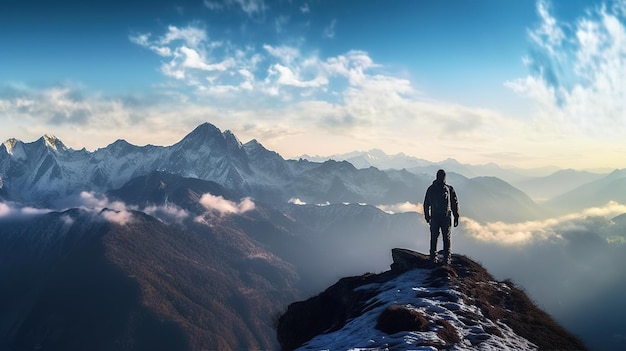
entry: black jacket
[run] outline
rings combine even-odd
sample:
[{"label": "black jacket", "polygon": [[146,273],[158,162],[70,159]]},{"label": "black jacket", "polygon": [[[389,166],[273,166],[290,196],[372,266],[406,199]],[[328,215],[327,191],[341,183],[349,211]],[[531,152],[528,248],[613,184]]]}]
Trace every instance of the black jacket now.
[{"label": "black jacket", "polygon": [[438,180],[434,180],[427,190],[423,204],[424,208],[424,215],[427,221],[431,218],[431,195],[436,187],[444,186],[448,187],[450,195],[450,209],[454,217],[457,218],[459,217],[459,212],[458,199],[455,191],[453,187],[442,182]]}]

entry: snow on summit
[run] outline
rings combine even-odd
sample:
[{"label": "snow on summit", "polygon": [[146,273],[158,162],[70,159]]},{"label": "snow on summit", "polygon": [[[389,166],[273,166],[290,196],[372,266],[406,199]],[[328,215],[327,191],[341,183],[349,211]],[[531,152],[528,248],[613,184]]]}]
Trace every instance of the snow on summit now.
[{"label": "snow on summit", "polygon": [[[436,287],[427,286],[425,282],[429,274],[429,269],[415,269],[384,283],[375,283],[356,288],[362,290],[374,290],[378,294],[367,302],[369,306],[374,306],[358,318],[351,320],[340,330],[318,336],[297,350],[378,350],[382,349],[405,350],[430,350],[435,351],[448,343],[437,333],[444,328],[440,326],[427,331],[402,331],[389,335],[375,328],[377,320],[381,313],[392,306],[401,306],[408,311],[415,311],[426,317],[435,326],[444,321],[450,324],[458,336],[463,339],[450,350],[475,350],[478,343],[481,350],[536,350],[536,346],[524,338],[517,335],[503,323],[496,323],[484,317],[479,308],[464,301],[463,296],[454,286]],[[464,315],[473,315],[477,318],[469,321],[460,317]],[[501,336],[489,334],[489,330],[501,330]],[[504,286],[498,287],[505,291],[509,287]]]},{"label": "snow on summit", "polygon": [[278,320],[277,335],[283,349],[304,351],[323,350],[478,350],[584,350],[584,345],[552,320],[550,316],[535,306],[527,296],[510,282],[498,282],[481,266],[464,256],[454,255],[451,266],[433,266],[426,255],[404,249],[392,249],[393,261],[391,270],[383,273],[344,278],[320,294],[305,301],[293,303]]}]

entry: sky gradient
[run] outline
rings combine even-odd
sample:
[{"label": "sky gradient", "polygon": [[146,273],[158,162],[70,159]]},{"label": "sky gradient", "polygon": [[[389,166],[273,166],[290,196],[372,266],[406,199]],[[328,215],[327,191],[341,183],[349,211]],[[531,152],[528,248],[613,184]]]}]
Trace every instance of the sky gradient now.
[{"label": "sky gradient", "polygon": [[554,166],[579,169],[626,168],[626,1],[527,1],[470,0],[360,1],[177,0],[88,2],[80,1],[0,1],[0,139],[34,140],[45,134],[54,134],[71,148],[95,150],[121,138],[135,144],[172,145],[199,124],[206,121],[233,132],[244,142],[254,138],[289,159],[303,154],[326,155],[377,148],[391,154],[400,152],[433,161],[449,158],[472,164],[494,163],[522,167]]}]

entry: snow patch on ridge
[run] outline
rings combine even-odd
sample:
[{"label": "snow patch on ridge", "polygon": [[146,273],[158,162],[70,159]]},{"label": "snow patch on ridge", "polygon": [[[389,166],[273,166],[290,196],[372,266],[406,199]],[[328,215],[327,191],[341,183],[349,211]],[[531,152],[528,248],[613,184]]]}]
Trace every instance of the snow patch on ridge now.
[{"label": "snow patch on ridge", "polygon": [[[454,345],[450,350],[476,350],[479,343],[480,350],[537,350],[536,346],[524,338],[514,333],[509,327],[502,323],[495,323],[483,316],[479,308],[465,302],[464,295],[453,287],[445,286],[438,288],[430,287],[426,282],[430,269],[413,269],[387,282],[370,284],[356,288],[360,290],[374,290],[379,293],[367,302],[366,312],[350,321],[340,330],[330,333],[319,335],[297,349],[301,351],[310,350],[392,350],[437,350],[437,347],[423,345],[446,345],[445,341],[439,338],[436,327],[426,332],[400,332],[389,335],[375,328],[379,316],[384,310],[393,305],[399,305],[419,312],[435,325],[437,321],[444,320],[452,325],[462,340]],[[466,323],[467,319],[461,318],[463,314],[477,316],[472,323]],[[502,336],[494,335],[485,330],[499,329]]]},{"label": "snow patch on ridge", "polygon": [[6,140],[3,144],[8,154],[19,160],[25,159],[26,158],[26,154],[23,147],[22,142],[17,139],[13,138]]}]

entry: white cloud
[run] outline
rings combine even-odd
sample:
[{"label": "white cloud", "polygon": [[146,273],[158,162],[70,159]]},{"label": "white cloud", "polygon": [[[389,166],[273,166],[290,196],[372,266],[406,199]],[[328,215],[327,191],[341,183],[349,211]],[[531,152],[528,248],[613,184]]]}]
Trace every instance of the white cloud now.
[{"label": "white cloud", "polygon": [[111,201],[104,195],[93,192],[82,191],[79,195],[78,202],[79,202],[79,206],[85,209],[94,209],[100,211],[106,208],[116,211],[123,211],[127,208],[126,204],[120,201]]},{"label": "white cloud", "polygon": [[51,212],[51,210],[49,209],[36,208],[28,206],[26,206],[21,208],[20,207],[20,212],[25,215],[34,215],[45,214]]},{"label": "white cloud", "polygon": [[303,201],[298,198],[292,198],[287,202],[289,203],[297,205],[306,205],[306,202]]},{"label": "white cloud", "polygon": [[124,210],[104,210],[101,212],[101,216],[110,223],[114,223],[120,225],[126,225],[130,223],[134,220],[132,213],[128,211]]},{"label": "white cloud", "polygon": [[170,204],[164,205],[152,205],[145,208],[141,211],[152,216],[160,219],[167,223],[175,222],[181,224],[185,219],[189,218],[190,214],[185,210],[174,205]]},{"label": "white cloud", "polygon": [[234,59],[228,58],[223,61],[219,63],[212,64],[208,64],[205,58],[200,55],[196,50],[183,46],[179,49],[182,54],[184,54],[185,58],[182,64],[183,67],[199,69],[207,71],[224,71],[235,65]]},{"label": "white cloud", "polygon": [[0,202],[0,218],[28,216],[32,216],[44,214],[52,212],[52,210],[43,208],[36,208],[28,206],[24,206],[21,204],[10,202]]},{"label": "white cloud", "polygon": [[262,15],[268,8],[268,7],[263,0],[229,0],[239,5],[242,11],[252,18],[257,18]]},{"label": "white cloud", "polygon": [[564,230],[573,229],[578,221],[591,217],[601,217],[610,218],[621,214],[626,213],[626,206],[615,202],[610,202],[605,206],[587,209],[581,212],[539,221],[529,221],[517,223],[491,222],[482,224],[470,218],[464,217],[460,217],[461,228],[469,235],[481,241],[504,245],[523,245],[553,239],[561,239],[561,234]]},{"label": "white cloud", "polygon": [[9,205],[3,202],[0,202],[0,218],[5,217],[10,215],[12,211],[11,207],[9,207]]},{"label": "white cloud", "polygon": [[61,220],[63,221],[64,225],[68,226],[68,227],[74,224],[75,220],[69,215],[65,214],[66,215],[61,216]]},{"label": "white cloud", "polygon": [[279,46],[275,47],[270,45],[265,44],[262,48],[266,51],[272,56],[277,59],[281,62],[287,65],[293,64],[296,60],[300,59],[300,51],[296,48],[288,46]]},{"label": "white cloud", "polygon": [[626,130],[626,85],[622,82],[626,76],[626,28],[624,24],[624,14],[616,7],[609,8],[603,7],[590,10],[575,22],[560,24],[550,13],[549,4],[545,1],[538,1],[538,11],[543,23],[530,32],[530,37],[540,50],[524,60],[531,70],[531,75],[505,83],[514,91],[528,98],[535,103],[535,121],[545,129],[566,136],[571,135],[572,140],[582,137],[593,137],[605,140],[621,140]]},{"label": "white cloud", "polygon": [[423,204],[419,203],[417,204],[411,203],[407,201],[407,202],[395,204],[387,205],[381,205],[375,206],[385,212],[391,214],[397,213],[416,212],[423,215]]},{"label": "white cloud", "polygon": [[281,85],[285,85],[297,87],[315,87],[326,86],[328,83],[328,79],[323,76],[318,76],[310,80],[306,81],[300,79],[291,69],[280,64],[274,64],[269,70],[270,76],[274,75],[278,75],[277,83]]},{"label": "white cloud", "polygon": [[200,44],[207,41],[207,34],[205,30],[196,26],[189,25],[189,26],[181,28],[174,26],[170,25],[166,34],[160,38],[157,42],[162,45],[170,44],[176,41],[182,41],[184,45],[194,48],[198,47]]},{"label": "white cloud", "polygon": [[565,38],[564,32],[557,22],[557,21],[550,13],[550,4],[545,0],[539,0],[537,3],[537,11],[541,19],[541,25],[533,31],[529,31],[529,35],[532,40],[540,46],[544,48],[554,55]]},{"label": "white cloud", "polygon": [[207,193],[200,198],[199,203],[208,210],[216,212],[221,215],[234,214],[241,214],[255,209],[255,205],[251,198],[247,197],[243,199],[238,203],[225,199],[221,196],[215,196],[209,193]]}]

